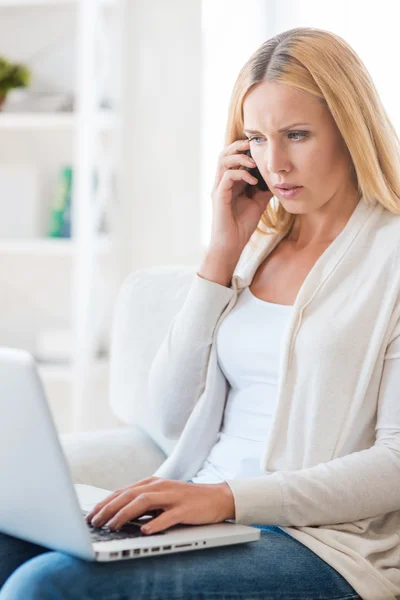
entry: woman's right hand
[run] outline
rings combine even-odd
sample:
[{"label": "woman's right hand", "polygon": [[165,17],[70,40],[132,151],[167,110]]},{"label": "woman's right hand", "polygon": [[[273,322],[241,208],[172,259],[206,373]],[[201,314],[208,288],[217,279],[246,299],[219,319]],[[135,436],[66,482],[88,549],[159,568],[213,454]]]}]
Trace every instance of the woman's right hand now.
[{"label": "woman's right hand", "polygon": [[[257,179],[250,174],[244,167],[256,168],[256,163],[244,153],[249,147],[249,140],[238,140],[224,148],[219,157],[216,175],[212,192],[213,214],[210,247],[228,252],[234,252],[239,255],[244,248],[259,223],[260,219],[273,195],[270,191],[262,191],[256,189]],[[253,186],[250,197],[245,192],[248,185]]]}]

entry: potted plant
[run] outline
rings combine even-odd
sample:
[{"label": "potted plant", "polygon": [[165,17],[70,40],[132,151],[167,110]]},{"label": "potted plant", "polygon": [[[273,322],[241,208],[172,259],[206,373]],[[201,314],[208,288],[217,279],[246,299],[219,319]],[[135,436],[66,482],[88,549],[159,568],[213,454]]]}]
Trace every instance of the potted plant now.
[{"label": "potted plant", "polygon": [[9,90],[19,87],[27,87],[30,82],[31,74],[28,68],[24,65],[10,62],[0,55],[0,111]]}]

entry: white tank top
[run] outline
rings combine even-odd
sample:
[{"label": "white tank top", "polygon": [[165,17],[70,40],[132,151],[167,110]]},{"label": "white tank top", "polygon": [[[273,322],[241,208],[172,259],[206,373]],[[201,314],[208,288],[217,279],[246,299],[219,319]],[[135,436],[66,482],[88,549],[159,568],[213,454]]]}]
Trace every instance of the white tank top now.
[{"label": "white tank top", "polygon": [[293,308],[292,306],[266,302],[253,295],[248,286],[241,292],[234,307],[220,325],[216,338],[216,346],[219,365],[230,385],[222,423],[218,438],[204,464],[192,479],[196,483],[218,483],[228,478],[242,478],[266,475],[260,468],[260,461],[269,434],[276,403],[282,338]]}]

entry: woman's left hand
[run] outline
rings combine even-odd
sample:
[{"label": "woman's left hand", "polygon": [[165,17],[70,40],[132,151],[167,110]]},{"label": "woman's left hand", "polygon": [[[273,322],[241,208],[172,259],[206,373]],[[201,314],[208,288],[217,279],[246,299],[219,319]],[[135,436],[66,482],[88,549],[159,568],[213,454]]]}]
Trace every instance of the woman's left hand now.
[{"label": "woman's left hand", "polygon": [[142,526],[141,530],[147,534],[153,534],[177,524],[207,524],[216,523],[235,518],[235,510],[233,494],[228,484],[224,482],[217,484],[197,484],[154,477],[149,477],[124,488],[119,489],[97,504],[86,516],[86,521],[97,527],[101,527],[106,524],[109,529],[119,529],[127,522],[148,514],[154,514],[158,515],[149,522]]}]

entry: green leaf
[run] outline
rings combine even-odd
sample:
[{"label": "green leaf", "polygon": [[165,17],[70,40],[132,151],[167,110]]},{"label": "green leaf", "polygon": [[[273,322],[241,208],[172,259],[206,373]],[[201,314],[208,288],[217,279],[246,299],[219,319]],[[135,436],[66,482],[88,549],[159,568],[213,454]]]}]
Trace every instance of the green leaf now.
[{"label": "green leaf", "polygon": [[6,58],[0,55],[0,91],[4,93],[14,88],[21,87],[27,87],[31,80],[31,73],[27,66],[22,64],[8,62]]}]

